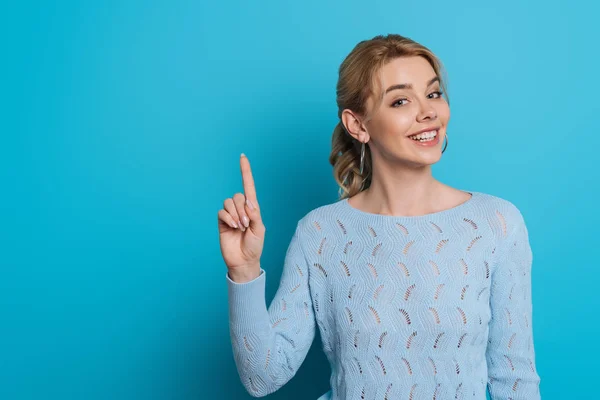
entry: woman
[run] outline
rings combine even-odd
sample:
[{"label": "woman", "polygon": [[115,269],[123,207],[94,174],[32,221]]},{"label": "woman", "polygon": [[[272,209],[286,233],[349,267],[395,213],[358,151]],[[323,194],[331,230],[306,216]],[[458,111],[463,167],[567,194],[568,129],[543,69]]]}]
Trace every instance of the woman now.
[{"label": "woman", "polygon": [[334,131],[330,160],[341,191],[341,199],[308,212],[299,222],[288,249],[279,288],[268,310],[265,301],[265,272],[260,263],[265,234],[249,162],[243,154],[240,160],[245,192],[226,200],[218,215],[222,255],[226,262],[231,340],[240,379],[249,393],[257,398],[272,393],[292,378],[305,358],[318,327],[331,368],[330,389],[321,399],[485,399],[487,387],[493,399],[539,399],[539,376],[536,369],[532,325],[531,270],[532,258],[527,228],[520,210],[511,202],[489,194],[452,188],[432,178],[431,165],[440,160],[450,114],[444,91],[441,62],[426,47],[400,35],[387,35],[360,42],[340,65],[337,96],[339,122]]}]

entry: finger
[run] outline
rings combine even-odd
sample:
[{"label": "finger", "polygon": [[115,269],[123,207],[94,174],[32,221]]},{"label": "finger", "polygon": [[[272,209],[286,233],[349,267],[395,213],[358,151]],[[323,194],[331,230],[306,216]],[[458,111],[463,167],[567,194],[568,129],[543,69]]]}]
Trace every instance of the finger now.
[{"label": "finger", "polygon": [[250,219],[249,229],[257,236],[263,234],[264,236],[265,227],[262,221],[260,213],[258,209],[251,207],[247,200],[245,207],[247,214]]},{"label": "finger", "polygon": [[236,193],[233,198],[233,199],[236,209],[241,221],[245,228],[249,227],[249,225],[250,221],[245,208],[246,197],[242,194],[240,193]]},{"label": "finger", "polygon": [[237,228],[243,231],[245,228],[241,222],[240,217],[237,211],[236,207],[232,198],[229,198],[224,201],[224,209],[231,215],[232,219],[236,222],[237,226]]},{"label": "finger", "polygon": [[218,211],[218,220],[223,223],[234,229],[235,229],[239,228],[237,224],[233,218],[226,210],[222,209]]},{"label": "finger", "polygon": [[255,207],[258,207],[257,202],[258,204],[255,185],[249,161],[247,157],[242,153],[240,160],[240,164],[242,175],[244,193],[247,198],[252,202]]},{"label": "finger", "polygon": [[262,224],[261,213],[260,215],[260,210],[255,207],[254,203],[250,201],[250,200],[247,196],[246,199],[245,210],[250,220],[250,228],[254,229]]}]

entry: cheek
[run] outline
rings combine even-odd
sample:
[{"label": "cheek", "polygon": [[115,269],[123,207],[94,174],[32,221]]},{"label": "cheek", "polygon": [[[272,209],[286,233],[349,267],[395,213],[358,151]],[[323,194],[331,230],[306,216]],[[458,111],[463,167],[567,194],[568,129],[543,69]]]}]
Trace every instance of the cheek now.
[{"label": "cheek", "polygon": [[439,106],[437,110],[438,118],[444,122],[445,124],[450,118],[450,111],[449,107],[445,101],[444,104]]},{"label": "cheek", "polygon": [[387,132],[392,136],[396,136],[400,135],[403,136],[409,131],[412,126],[414,122],[415,116],[410,113],[405,112],[403,113],[398,112],[396,113],[390,113],[389,117],[385,120],[385,132]]}]

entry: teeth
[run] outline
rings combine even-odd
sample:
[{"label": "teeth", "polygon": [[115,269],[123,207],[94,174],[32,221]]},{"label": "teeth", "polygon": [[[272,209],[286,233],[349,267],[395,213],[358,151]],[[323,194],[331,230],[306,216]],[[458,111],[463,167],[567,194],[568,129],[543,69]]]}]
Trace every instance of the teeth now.
[{"label": "teeth", "polygon": [[410,138],[414,140],[425,139],[430,139],[436,136],[437,132],[438,131],[433,130],[433,131],[426,132],[419,134],[411,136],[409,136]]}]

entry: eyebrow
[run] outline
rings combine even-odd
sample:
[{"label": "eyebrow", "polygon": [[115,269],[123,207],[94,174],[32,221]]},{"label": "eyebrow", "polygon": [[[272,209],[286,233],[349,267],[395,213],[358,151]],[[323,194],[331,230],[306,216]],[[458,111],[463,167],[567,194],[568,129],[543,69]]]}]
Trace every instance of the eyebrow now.
[{"label": "eyebrow", "polygon": [[[412,84],[396,84],[396,85],[389,86],[385,92],[385,94],[386,94],[391,91],[401,89],[411,89],[413,88]],[[431,86],[435,81],[439,82],[439,77],[435,76],[437,77],[432,78],[428,83],[427,86]]]}]

